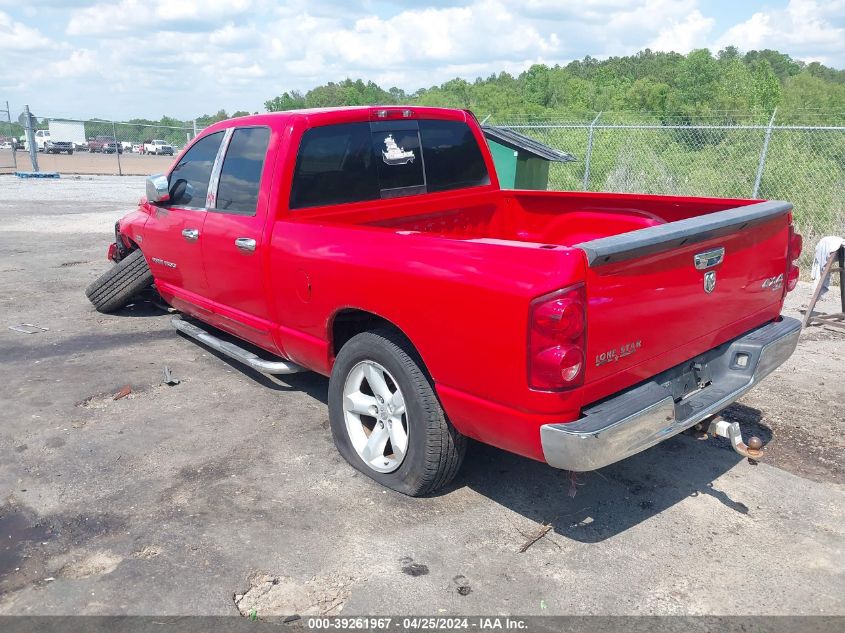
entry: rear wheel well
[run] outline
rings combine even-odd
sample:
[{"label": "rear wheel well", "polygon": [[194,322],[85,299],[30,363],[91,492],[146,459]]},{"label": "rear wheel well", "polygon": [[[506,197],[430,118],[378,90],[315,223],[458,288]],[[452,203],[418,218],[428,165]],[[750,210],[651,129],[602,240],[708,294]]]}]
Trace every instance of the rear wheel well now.
[{"label": "rear wheel well", "polygon": [[388,329],[394,331],[408,341],[414,352],[418,352],[403,331],[397,326],[383,317],[364,310],[350,308],[339,311],[332,320],[331,333],[332,355],[336,356],[347,342],[356,335],[366,332]]}]

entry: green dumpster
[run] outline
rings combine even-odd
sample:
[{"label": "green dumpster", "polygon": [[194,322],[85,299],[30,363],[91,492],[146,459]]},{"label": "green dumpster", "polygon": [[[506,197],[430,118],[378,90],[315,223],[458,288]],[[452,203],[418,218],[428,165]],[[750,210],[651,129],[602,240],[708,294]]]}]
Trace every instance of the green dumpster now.
[{"label": "green dumpster", "polygon": [[572,155],[552,148],[509,128],[490,126],[482,127],[492,155],[500,185],[503,189],[525,189],[544,190],[548,189],[549,166],[551,162],[569,162],[577,160]]}]

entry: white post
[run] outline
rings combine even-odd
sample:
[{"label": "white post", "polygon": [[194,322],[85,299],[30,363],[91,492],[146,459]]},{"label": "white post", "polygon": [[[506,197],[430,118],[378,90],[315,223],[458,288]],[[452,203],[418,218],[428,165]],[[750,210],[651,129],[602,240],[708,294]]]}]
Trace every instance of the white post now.
[{"label": "white post", "polygon": [[120,156],[122,151],[122,147],[121,143],[117,138],[115,124],[112,120],[113,136],[115,143],[115,152],[117,159],[119,173],[122,177],[122,170]]},{"label": "white post", "polygon": [[759,190],[761,183],[767,153],[777,109],[777,106],[773,111],[768,125],[765,134],[754,185],[752,194],[752,198],[757,199],[759,194]]},{"label": "white post", "polygon": [[594,127],[602,114],[602,112],[600,112],[591,123],[589,129],[588,142],[585,160],[585,170],[583,184],[583,191],[587,191],[589,186],[590,171],[591,157],[593,145],[593,141]]}]

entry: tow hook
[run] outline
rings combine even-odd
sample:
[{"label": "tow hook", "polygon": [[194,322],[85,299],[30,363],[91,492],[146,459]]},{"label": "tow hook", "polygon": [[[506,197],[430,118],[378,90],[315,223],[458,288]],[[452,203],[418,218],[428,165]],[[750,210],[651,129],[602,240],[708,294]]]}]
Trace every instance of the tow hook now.
[{"label": "tow hook", "polygon": [[763,454],[763,444],[761,439],[756,436],[749,437],[747,444],[743,441],[741,429],[738,422],[730,422],[717,415],[710,418],[699,423],[695,426],[696,430],[708,435],[719,436],[729,440],[734,451],[742,456],[756,461],[762,458]]}]

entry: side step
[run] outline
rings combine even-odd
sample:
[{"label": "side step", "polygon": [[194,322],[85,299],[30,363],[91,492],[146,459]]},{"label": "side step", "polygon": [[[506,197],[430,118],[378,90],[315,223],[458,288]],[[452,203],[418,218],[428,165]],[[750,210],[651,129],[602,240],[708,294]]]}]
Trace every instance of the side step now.
[{"label": "side step", "polygon": [[261,373],[277,375],[304,372],[308,369],[289,361],[271,361],[265,360],[241,347],[230,342],[225,341],[215,336],[198,326],[188,322],[177,316],[172,319],[172,324],[177,330],[230,357]]}]

